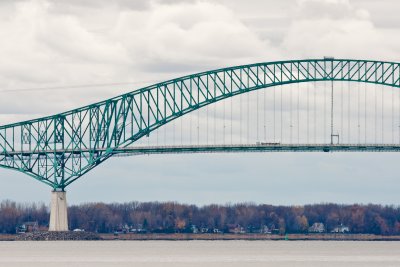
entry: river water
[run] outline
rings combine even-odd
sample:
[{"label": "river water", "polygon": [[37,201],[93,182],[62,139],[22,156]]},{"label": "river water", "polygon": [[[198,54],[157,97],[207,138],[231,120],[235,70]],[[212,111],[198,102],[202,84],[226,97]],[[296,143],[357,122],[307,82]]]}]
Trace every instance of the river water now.
[{"label": "river water", "polygon": [[116,266],[121,267],[130,266],[162,267],[196,266],[217,267],[269,266],[285,267],[322,266],[362,266],[366,267],[377,266],[400,266],[400,242],[312,241],[89,241],[29,242],[16,241],[12,242],[0,242],[0,267],[11,267],[45,267],[49,266],[68,267]]}]

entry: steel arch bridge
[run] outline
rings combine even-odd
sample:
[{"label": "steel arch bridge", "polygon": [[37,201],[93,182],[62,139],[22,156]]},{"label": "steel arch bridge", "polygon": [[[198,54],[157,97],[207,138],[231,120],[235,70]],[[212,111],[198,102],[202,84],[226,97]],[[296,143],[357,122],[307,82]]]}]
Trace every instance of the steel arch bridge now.
[{"label": "steel arch bridge", "polygon": [[263,88],[295,83],[325,81],[349,81],[379,84],[400,88],[400,63],[364,60],[356,60],[325,58],[323,59],[295,60],[259,63],[207,71],[159,83],[100,102],[55,115],[7,125],[0,127],[0,167],[16,170],[27,174],[59,191],[63,191],[66,187],[86,173],[112,156],[121,153],[160,153],[242,151],[400,151],[400,146],[392,145],[346,145],[321,145],[313,146],[306,144],[301,146],[283,145],[269,147],[257,146],[226,146],[198,148],[194,147],[170,148],[159,149],[155,148],[132,150],[129,146],[158,128],[188,113],[224,99]]}]

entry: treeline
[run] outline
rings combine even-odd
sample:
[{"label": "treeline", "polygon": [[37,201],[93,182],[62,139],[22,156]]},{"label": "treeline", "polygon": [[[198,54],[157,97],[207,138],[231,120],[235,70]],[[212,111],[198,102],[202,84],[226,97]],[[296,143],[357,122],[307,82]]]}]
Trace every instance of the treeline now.
[{"label": "treeline", "polygon": [[[242,232],[255,233],[267,229],[279,234],[290,233],[307,233],[310,226],[316,223],[323,223],[327,232],[331,232],[336,227],[343,225],[349,227],[351,233],[394,235],[400,235],[400,207],[395,206],[369,205],[357,205],[319,204],[300,206],[287,206],[259,205],[248,203],[230,205],[209,205],[201,207],[170,202],[163,203],[157,202],[140,203],[135,201],[130,203],[118,204],[92,203],[70,206],[68,211],[70,229],[77,228],[100,233],[108,233],[118,231],[168,233],[201,231],[212,232],[230,232],[234,229],[238,229]],[[29,221],[37,221],[42,228],[48,226],[49,214],[48,206],[42,204],[20,204],[10,201],[1,201],[0,206],[0,233],[14,233],[16,226]]]},{"label": "treeline", "polygon": [[16,233],[16,227],[20,225],[25,222],[37,221],[39,225],[43,225],[44,226],[48,225],[49,217],[49,208],[43,203],[39,204],[35,203],[29,204],[18,204],[15,202],[9,200],[5,200],[0,203],[0,233]]}]

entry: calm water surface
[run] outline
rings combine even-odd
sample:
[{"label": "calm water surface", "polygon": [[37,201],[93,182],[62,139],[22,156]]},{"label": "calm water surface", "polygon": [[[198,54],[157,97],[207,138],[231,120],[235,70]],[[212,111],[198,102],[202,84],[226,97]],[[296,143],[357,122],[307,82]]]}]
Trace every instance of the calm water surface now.
[{"label": "calm water surface", "polygon": [[52,266],[63,267],[119,266],[144,266],[148,267],[169,266],[194,266],[221,267],[228,266],[276,266],[280,267],[325,266],[400,266],[400,242],[367,242],[299,241],[173,241],[79,241],[67,241],[63,242],[0,242],[0,266],[17,267],[43,267]]}]

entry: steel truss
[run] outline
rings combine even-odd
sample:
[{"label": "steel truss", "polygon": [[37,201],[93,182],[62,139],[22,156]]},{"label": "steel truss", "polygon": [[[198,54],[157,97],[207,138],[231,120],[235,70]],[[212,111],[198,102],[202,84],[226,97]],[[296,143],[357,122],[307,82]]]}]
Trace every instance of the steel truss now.
[{"label": "steel truss", "polygon": [[83,175],[112,156],[163,125],[188,113],[224,99],[259,89],[280,85],[304,82],[329,81],[350,81],[380,84],[400,88],[400,63],[363,60],[331,59],[322,59],[281,61],[252,64],[221,69],[194,74],[156,84],[97,103],[52,116],[6,125],[0,127],[0,167],[12,169],[25,173],[57,190],[62,190]]}]

